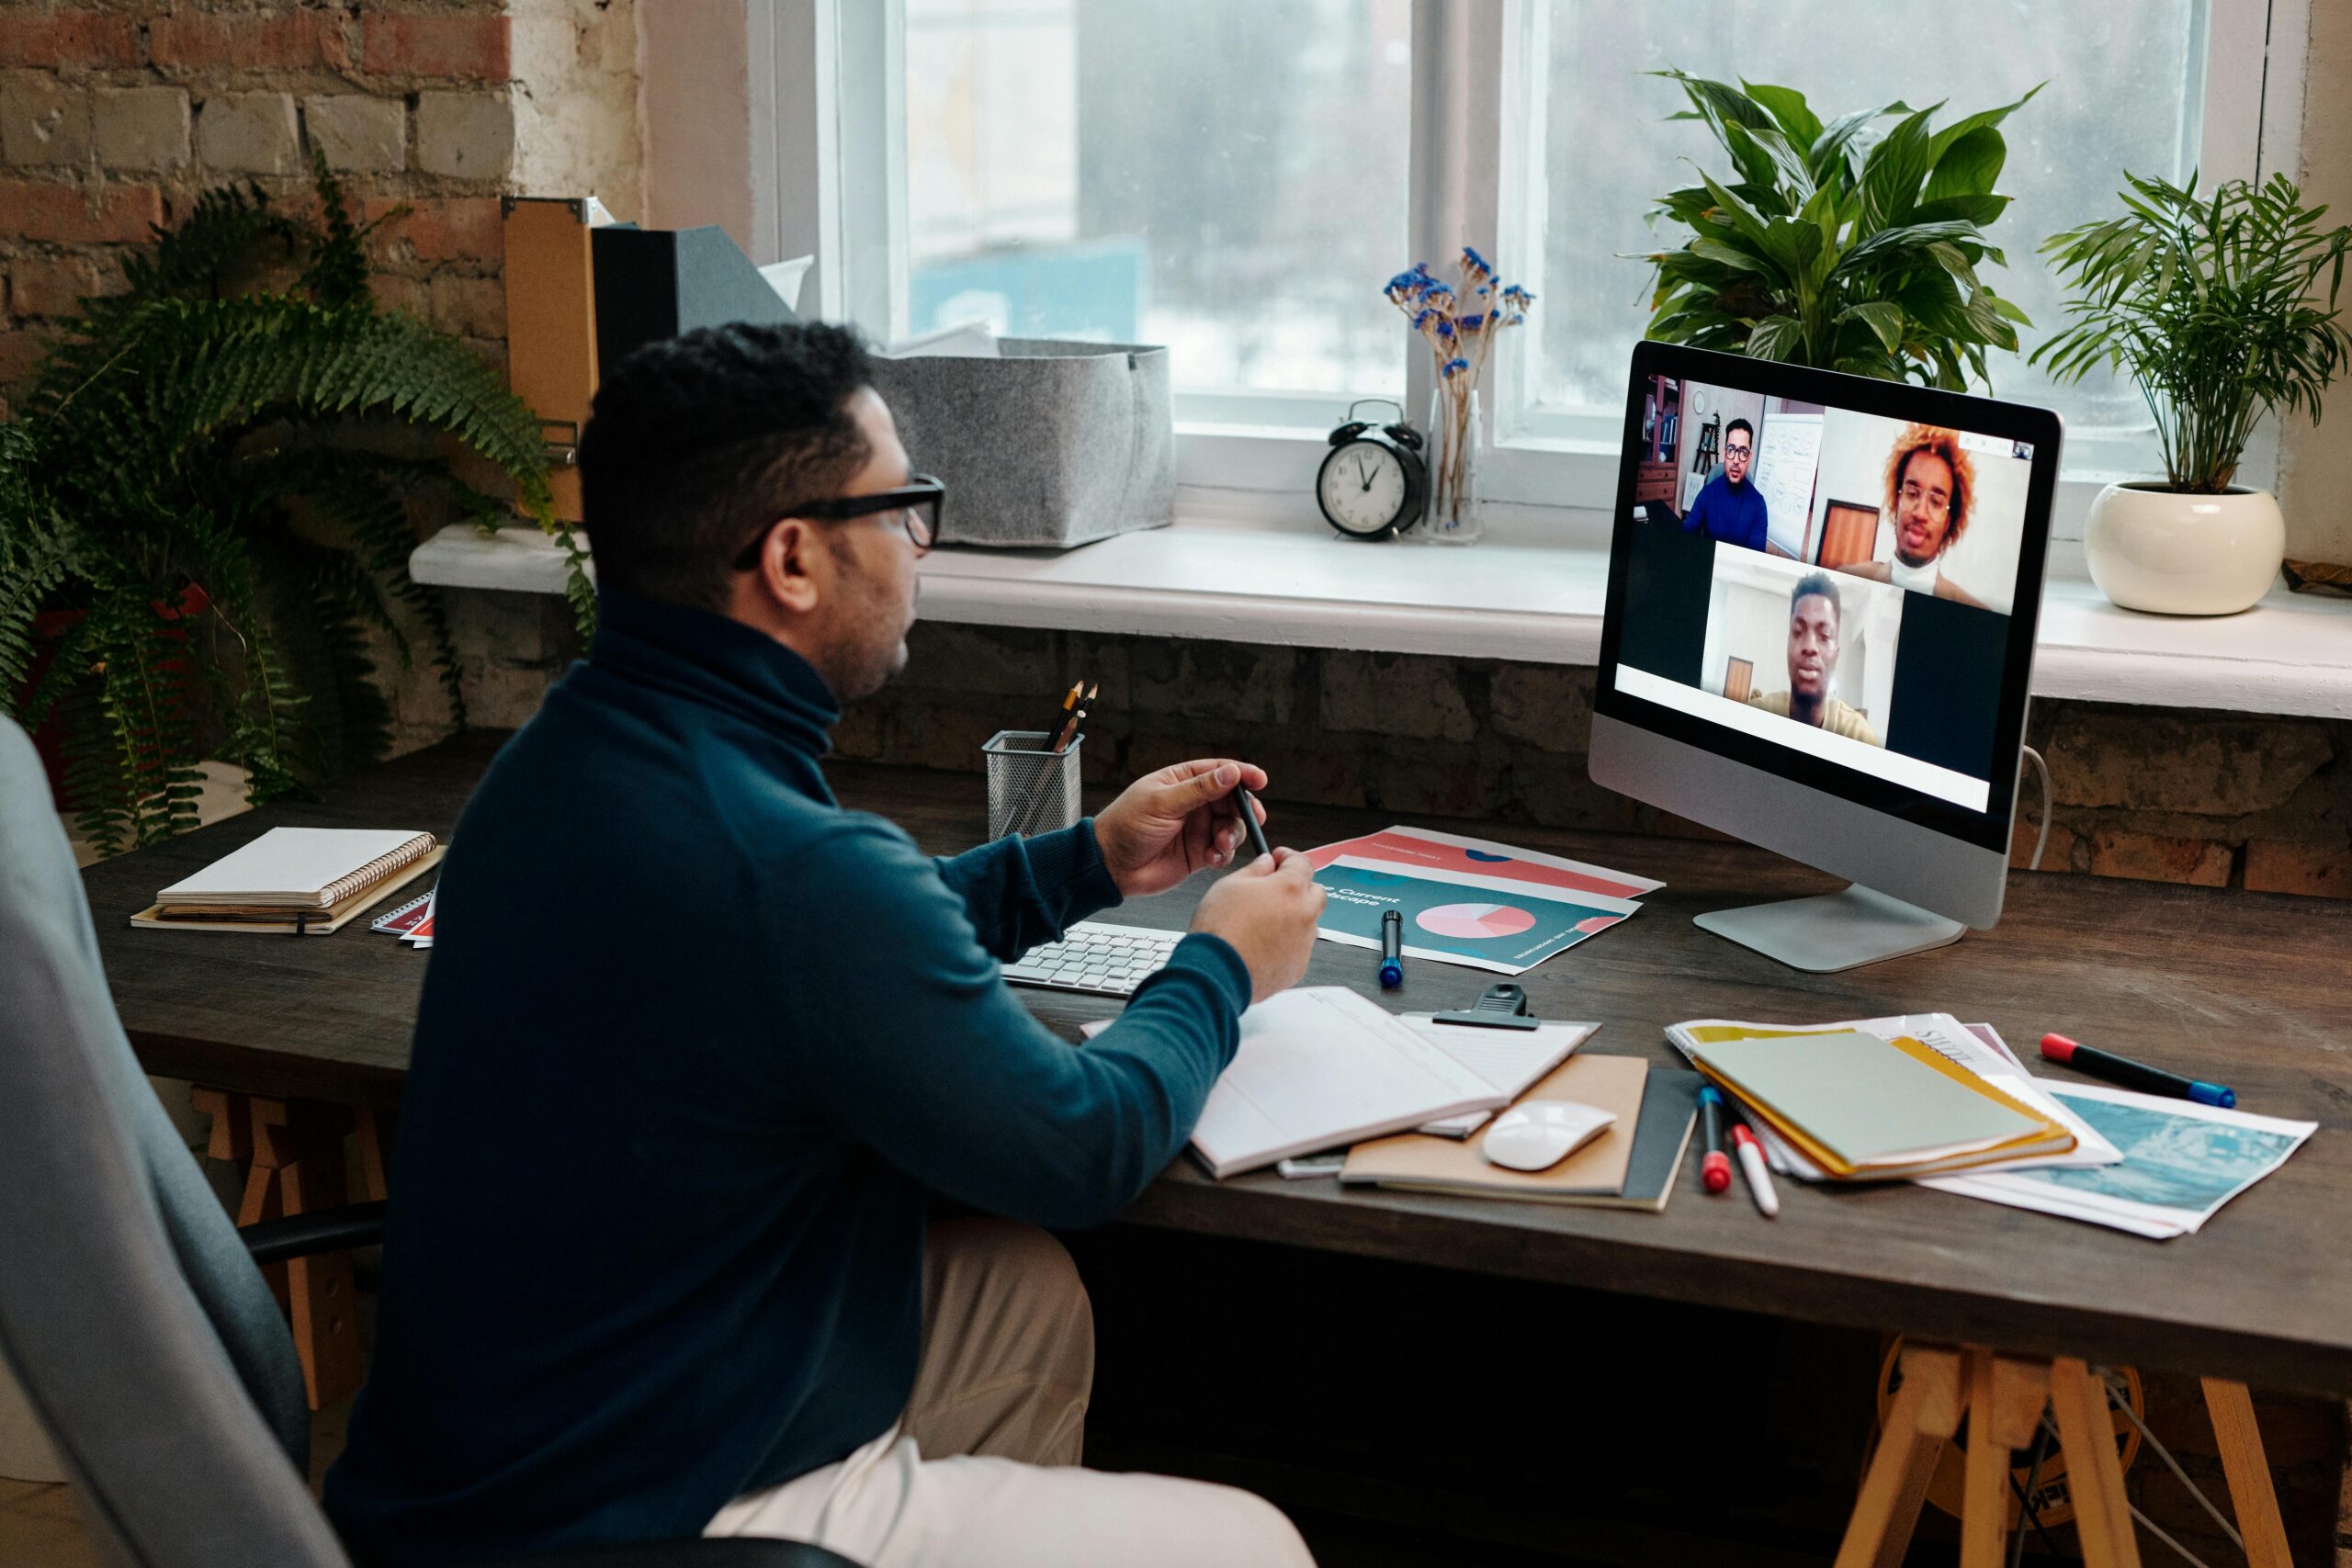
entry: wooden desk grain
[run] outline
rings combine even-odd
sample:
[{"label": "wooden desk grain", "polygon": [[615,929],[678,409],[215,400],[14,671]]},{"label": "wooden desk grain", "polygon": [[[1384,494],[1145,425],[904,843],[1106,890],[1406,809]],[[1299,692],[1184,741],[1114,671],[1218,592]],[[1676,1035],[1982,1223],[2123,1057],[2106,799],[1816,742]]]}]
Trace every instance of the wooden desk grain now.
[{"label": "wooden desk grain", "polygon": [[[1965,1341],[2235,1378],[2262,1388],[2352,1397],[2352,904],[2069,876],[2015,875],[2002,926],[1945,949],[1838,976],[1803,976],[1693,928],[1696,911],[1833,886],[1815,874],[1742,846],[1509,828],[1493,835],[1667,879],[1638,917],[1522,976],[1539,1013],[1605,1024],[1588,1049],[1670,1060],[1661,1025],[1706,1015],[1801,1021],[1935,1010],[1993,1024],[2024,1055],[2052,1028],[2235,1087],[2245,1109],[2324,1123],[2300,1154],[2194,1235],[2165,1244],[1904,1185],[1830,1190],[1783,1181],[1781,1218],[1766,1223],[1743,1196],[1706,1198],[1689,1162],[1665,1215],[1353,1190],[1264,1174],[1216,1183],[1181,1161],[1125,1216],[1134,1222]],[[89,869],[85,876],[122,1020],[149,1070],[257,1092],[396,1106],[425,956],[355,925],[323,940],[131,930],[126,919],[164,886],[279,823],[447,829],[502,736],[474,734],[379,769],[317,806],[280,805]],[[833,771],[844,799],[896,818],[929,848],[961,849],[985,830],[978,777],[845,765]],[[1284,807],[1275,780],[1270,829],[1276,841],[1306,846],[1386,824],[1385,814]],[[1411,962],[1399,1007],[1464,1006],[1491,977],[1429,962]],[[1366,953],[1323,942],[1307,979],[1378,993]],[[1116,1009],[1105,1000],[1026,992],[1036,1013],[1064,1034]],[[1117,920],[1181,929],[1198,888],[1122,908]]]}]

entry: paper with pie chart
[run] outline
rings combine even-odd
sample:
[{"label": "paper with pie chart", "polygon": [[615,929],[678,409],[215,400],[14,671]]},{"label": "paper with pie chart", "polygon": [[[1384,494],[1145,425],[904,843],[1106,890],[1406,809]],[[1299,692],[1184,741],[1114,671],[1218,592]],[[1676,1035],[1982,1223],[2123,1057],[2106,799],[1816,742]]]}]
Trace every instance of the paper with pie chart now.
[{"label": "paper with pie chart", "polygon": [[1319,871],[1342,856],[1442,872],[1494,876],[1551,889],[1557,895],[1600,894],[1628,899],[1659,890],[1664,883],[1613,869],[1493,841],[1399,824],[1370,835],[1337,842],[1307,852],[1310,863]]},{"label": "paper with pie chart", "polygon": [[1381,946],[1381,915],[1389,908],[1398,909],[1404,920],[1403,953],[1408,955],[1516,976],[1639,911],[1639,903],[1621,897],[1532,884],[1524,881],[1342,855],[1317,869],[1316,879],[1328,895],[1317,934],[1329,941],[1375,950]]}]

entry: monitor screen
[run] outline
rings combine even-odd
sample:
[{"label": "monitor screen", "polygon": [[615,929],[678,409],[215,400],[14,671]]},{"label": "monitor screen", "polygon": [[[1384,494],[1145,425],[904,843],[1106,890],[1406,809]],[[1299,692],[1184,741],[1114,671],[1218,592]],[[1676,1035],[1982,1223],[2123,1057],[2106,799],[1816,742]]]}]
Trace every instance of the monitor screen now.
[{"label": "monitor screen", "polygon": [[2006,847],[2060,439],[2056,416],[2034,408],[1647,343],[1634,356],[1598,703],[1602,712],[1986,847]]}]

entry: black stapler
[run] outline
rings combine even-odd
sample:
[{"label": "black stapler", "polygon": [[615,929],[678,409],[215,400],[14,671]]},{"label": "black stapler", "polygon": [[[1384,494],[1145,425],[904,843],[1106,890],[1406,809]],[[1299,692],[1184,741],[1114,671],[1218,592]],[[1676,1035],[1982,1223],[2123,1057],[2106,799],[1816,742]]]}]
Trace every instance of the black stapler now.
[{"label": "black stapler", "polygon": [[1540,1021],[1530,1015],[1527,996],[1522,987],[1505,981],[1489,987],[1471,1009],[1435,1013],[1432,1021],[1444,1024],[1532,1031],[1540,1027]]}]

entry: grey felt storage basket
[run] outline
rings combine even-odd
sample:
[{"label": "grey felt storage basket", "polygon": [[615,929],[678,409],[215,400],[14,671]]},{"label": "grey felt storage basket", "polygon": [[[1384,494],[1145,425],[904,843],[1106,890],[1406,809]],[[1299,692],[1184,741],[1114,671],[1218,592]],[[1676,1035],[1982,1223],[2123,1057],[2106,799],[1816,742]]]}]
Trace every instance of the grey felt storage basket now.
[{"label": "grey felt storage basket", "polygon": [[914,467],[939,477],[948,488],[941,542],[997,547],[1064,548],[1171,522],[1175,480],[1168,352],[1162,347],[1006,338],[999,341],[1001,357],[919,357],[875,361],[875,386],[889,404]]}]

